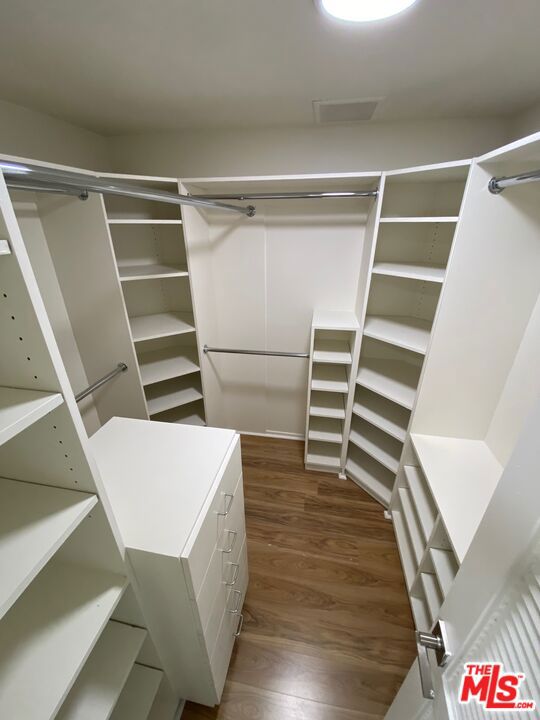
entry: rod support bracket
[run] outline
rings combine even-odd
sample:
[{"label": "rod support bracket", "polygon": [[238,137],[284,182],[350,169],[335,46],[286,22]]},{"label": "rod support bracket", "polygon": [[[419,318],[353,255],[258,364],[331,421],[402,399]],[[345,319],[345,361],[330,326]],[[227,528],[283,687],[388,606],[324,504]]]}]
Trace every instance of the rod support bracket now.
[{"label": "rod support bracket", "polygon": [[498,183],[497,178],[493,177],[489,182],[488,186],[489,192],[496,195],[499,194],[504,190],[500,187]]},{"label": "rod support bracket", "polygon": [[247,208],[247,214],[246,212],[247,217],[251,218],[255,216],[256,214],[256,210],[255,206],[251,205],[248,205]]}]

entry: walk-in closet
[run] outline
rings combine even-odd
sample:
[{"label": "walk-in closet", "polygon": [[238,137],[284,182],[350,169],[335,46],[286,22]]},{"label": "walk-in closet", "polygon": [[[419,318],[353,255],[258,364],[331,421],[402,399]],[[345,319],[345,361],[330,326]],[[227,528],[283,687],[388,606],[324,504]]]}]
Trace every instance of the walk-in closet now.
[{"label": "walk-in closet", "polygon": [[0,720],[465,720],[535,718],[540,706],[540,450],[540,96],[537,79],[539,6],[533,0],[448,3],[441,0],[156,1],[152,3],[0,2],[0,613]]}]

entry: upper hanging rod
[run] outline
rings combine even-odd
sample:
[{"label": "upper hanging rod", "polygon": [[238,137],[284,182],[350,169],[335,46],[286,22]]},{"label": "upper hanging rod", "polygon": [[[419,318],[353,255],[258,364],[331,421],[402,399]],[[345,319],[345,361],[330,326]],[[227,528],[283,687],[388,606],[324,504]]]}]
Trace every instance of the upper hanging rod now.
[{"label": "upper hanging rod", "polygon": [[255,208],[251,206],[237,206],[170,192],[132,185],[84,174],[0,160],[0,168],[6,180],[7,186],[23,189],[45,189],[50,186],[53,192],[71,191],[83,198],[90,192],[138,198],[151,201],[162,202],[179,205],[188,205],[219,209],[242,213],[250,217],[255,216]]},{"label": "upper hanging rod", "polygon": [[116,368],[92,384],[84,390],[77,394],[75,397],[76,402],[79,402],[86,397],[105,384],[117,375],[128,370],[128,367],[125,363],[121,362],[117,364]]},{"label": "upper hanging rod", "polygon": [[204,345],[203,350],[205,354],[210,353],[243,354],[247,355],[270,356],[283,357],[306,358],[310,357],[309,353],[289,352],[278,351],[237,349],[211,347]]},{"label": "upper hanging rod", "polygon": [[490,181],[488,187],[490,192],[494,194],[499,194],[506,188],[523,183],[540,181],[540,169],[532,172],[517,174],[517,175],[502,177],[493,177]]},{"label": "upper hanging rod", "polygon": [[267,199],[274,200],[282,199],[327,198],[348,198],[371,197],[377,197],[378,193],[378,189],[373,190],[361,191],[349,191],[301,192],[261,193],[221,194],[189,195],[190,197],[205,200],[237,200],[241,201],[254,200],[263,200]]}]

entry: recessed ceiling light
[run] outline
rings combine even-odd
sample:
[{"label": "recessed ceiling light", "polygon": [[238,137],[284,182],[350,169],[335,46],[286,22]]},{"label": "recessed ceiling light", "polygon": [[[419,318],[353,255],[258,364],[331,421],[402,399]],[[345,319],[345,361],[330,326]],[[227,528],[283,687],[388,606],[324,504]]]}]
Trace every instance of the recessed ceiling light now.
[{"label": "recessed ceiling light", "polygon": [[320,6],[326,13],[335,18],[350,22],[367,22],[382,19],[392,16],[401,12],[414,4],[418,0],[317,0]]}]

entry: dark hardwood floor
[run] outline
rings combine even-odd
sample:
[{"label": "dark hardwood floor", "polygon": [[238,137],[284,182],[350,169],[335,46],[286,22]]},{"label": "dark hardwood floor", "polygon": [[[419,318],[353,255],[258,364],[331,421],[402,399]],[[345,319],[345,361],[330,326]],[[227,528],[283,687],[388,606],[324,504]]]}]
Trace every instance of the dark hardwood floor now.
[{"label": "dark hardwood floor", "polygon": [[382,507],[352,482],[339,480],[335,475],[304,471],[302,442],[243,436],[242,443],[250,582],[245,603],[243,631],[234,650],[221,705],[212,709],[187,703],[182,720],[379,720],[385,713],[415,657],[413,624],[391,523],[384,520]]}]

